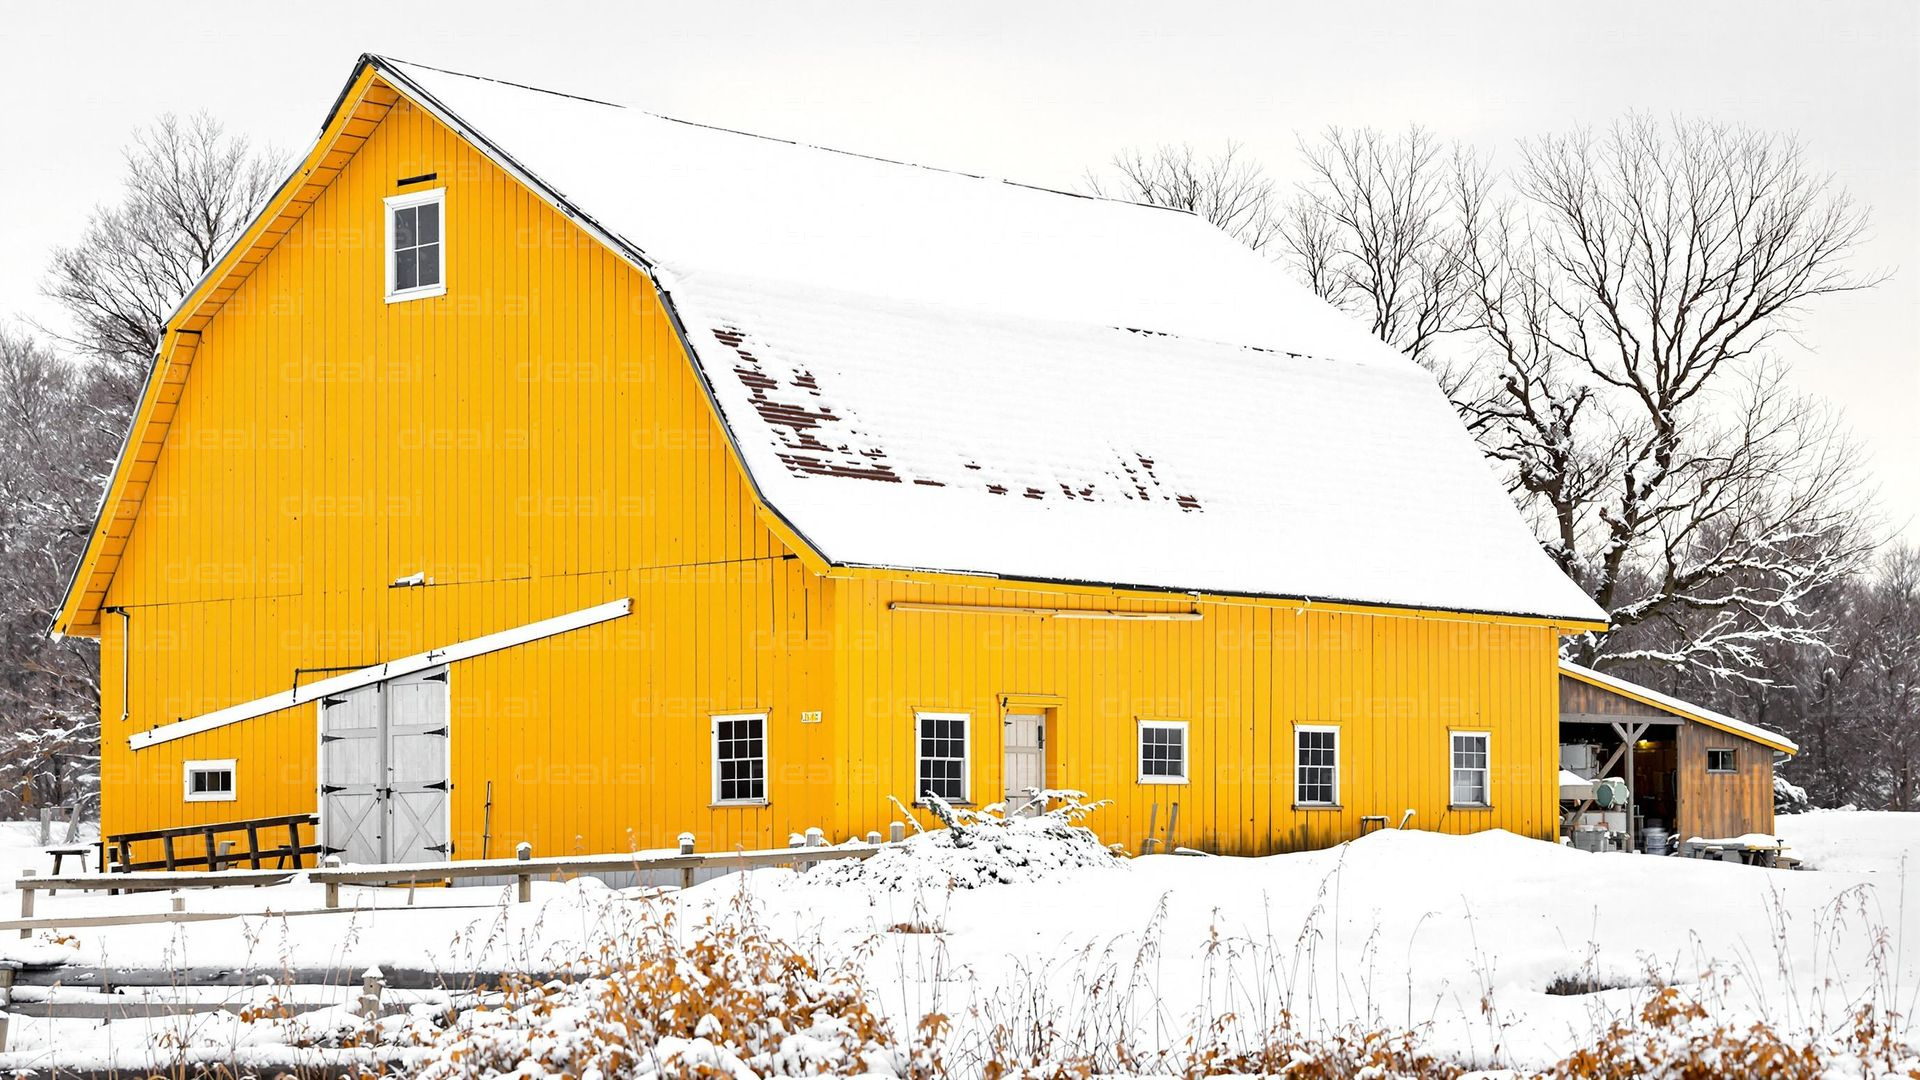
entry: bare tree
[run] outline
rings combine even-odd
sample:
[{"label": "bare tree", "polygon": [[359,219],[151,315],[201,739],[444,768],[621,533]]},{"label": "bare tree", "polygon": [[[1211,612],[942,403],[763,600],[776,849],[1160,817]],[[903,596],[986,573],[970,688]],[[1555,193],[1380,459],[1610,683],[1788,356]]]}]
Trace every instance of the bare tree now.
[{"label": "bare tree", "polygon": [[[1461,328],[1468,304],[1461,263],[1467,228],[1486,196],[1489,171],[1477,155],[1463,147],[1444,148],[1432,134],[1415,125],[1396,137],[1371,128],[1349,130],[1330,126],[1315,140],[1300,139],[1300,154],[1310,174],[1282,215],[1278,235],[1288,260],[1317,295],[1365,320],[1374,334],[1431,367],[1442,362],[1434,347],[1441,335]],[[1464,377],[1443,376],[1443,382],[1459,383]]]},{"label": "bare tree", "polygon": [[127,172],[122,202],[95,211],[79,243],[55,251],[44,289],[70,316],[74,329],[61,339],[86,355],[117,367],[122,385],[137,389],[158,347],[163,321],[246,227],[284,174],[281,154],[255,151],[246,138],[227,135],[222,125],[204,113],[184,121],[170,114],[136,135],[125,155]]},{"label": "bare tree", "polygon": [[98,726],[98,652],[83,640],[49,641],[45,631],[92,525],[98,499],[137,394],[160,344],[163,321],[245,229],[282,175],[278,154],[257,152],[204,114],[183,122],[169,115],[136,136],[127,152],[124,197],[116,204],[95,210],[78,244],[56,251],[43,288],[70,316],[71,332],[57,337],[78,355],[67,361],[23,332],[0,326],[0,592],[11,598],[0,618],[0,816],[55,801],[86,803],[97,792]]},{"label": "bare tree", "polygon": [[1513,199],[1474,218],[1461,258],[1473,324],[1484,334],[1483,391],[1468,418],[1493,457],[1508,465],[1516,495],[1540,523],[1547,549],[1608,611],[1621,632],[1587,637],[1576,650],[1592,662],[1695,667],[1718,679],[1764,680],[1761,645],[1775,640],[1818,645],[1830,628],[1806,612],[1807,597],[1856,570],[1868,549],[1860,460],[1828,409],[1789,392],[1767,346],[1811,300],[1875,283],[1845,266],[1866,216],[1829,178],[1810,173],[1797,143],[1743,128],[1630,117],[1600,136],[1584,132],[1523,142]]},{"label": "bare tree", "polygon": [[1816,805],[1853,805],[1909,811],[1920,809],[1920,548],[1899,545],[1884,552],[1871,571],[1835,584],[1809,599],[1809,607],[1832,621],[1835,630],[1823,647],[1781,642],[1769,650],[1767,664],[1774,677],[1768,685],[1676,687],[1682,691],[1721,695],[1718,704],[1790,735],[1800,743],[1802,753],[1784,769],[1787,775],[1806,788]]},{"label": "bare tree", "polygon": [[1089,170],[1081,185],[1092,194],[1190,211],[1260,253],[1279,233],[1275,186],[1260,165],[1247,157],[1241,144],[1228,142],[1220,152],[1202,158],[1190,145],[1163,145],[1150,152],[1130,148],[1115,154],[1110,163],[1111,175],[1104,177]]},{"label": "bare tree", "polygon": [[87,804],[98,790],[97,652],[86,641],[49,641],[45,631],[91,520],[107,457],[117,435],[100,417],[112,408],[117,388],[97,370],[65,362],[23,332],[0,325],[0,592],[10,599],[0,614],[0,816],[13,816],[28,807],[59,802]]},{"label": "bare tree", "polygon": [[1513,171],[1497,176],[1482,156],[1413,127],[1402,134],[1332,128],[1299,144],[1308,177],[1288,204],[1276,211],[1271,183],[1233,147],[1204,163],[1185,147],[1119,154],[1113,162],[1129,196],[1200,211],[1256,248],[1280,253],[1315,293],[1350,312],[1429,369],[1503,473],[1550,555],[1608,611],[1617,629],[1573,643],[1580,658],[1652,672],[1695,673],[1711,681],[1766,682],[1766,657],[1777,647],[1821,647],[1837,630],[1816,602],[1860,567],[1871,545],[1861,460],[1829,408],[1792,392],[1770,346],[1815,299],[1875,283],[1846,263],[1866,224],[1865,214],[1830,178],[1811,172],[1797,142],[1744,128],[1630,116],[1601,133],[1583,131],[1522,142]]}]

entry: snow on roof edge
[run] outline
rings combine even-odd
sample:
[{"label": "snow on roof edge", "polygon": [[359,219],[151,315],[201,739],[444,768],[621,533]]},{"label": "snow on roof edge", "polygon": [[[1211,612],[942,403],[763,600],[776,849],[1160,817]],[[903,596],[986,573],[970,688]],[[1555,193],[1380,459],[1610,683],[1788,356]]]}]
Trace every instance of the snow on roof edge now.
[{"label": "snow on roof edge", "polygon": [[1625,695],[1642,699],[1647,703],[1764,744],[1770,744],[1791,755],[1799,753],[1798,743],[1779,733],[1668,695],[1654,689],[1562,659],[1558,665],[1562,673]]},{"label": "snow on roof edge", "polygon": [[835,561],[829,558],[829,563],[838,568],[916,574],[943,574],[988,579],[1012,586],[1052,586],[1099,589],[1160,595],[1169,598],[1186,598],[1204,602],[1206,597],[1228,597],[1233,599],[1297,603],[1306,611],[1318,606],[1358,607],[1481,618],[1539,620],[1578,626],[1598,625],[1588,617],[1542,611],[1502,610],[1353,597],[1229,589],[1080,578],[1058,578],[988,570],[856,561]]}]

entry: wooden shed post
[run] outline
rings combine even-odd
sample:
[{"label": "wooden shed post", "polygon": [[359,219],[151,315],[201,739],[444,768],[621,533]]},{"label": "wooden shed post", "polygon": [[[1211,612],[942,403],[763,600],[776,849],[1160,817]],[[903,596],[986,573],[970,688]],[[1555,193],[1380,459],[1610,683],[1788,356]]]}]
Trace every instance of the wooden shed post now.
[{"label": "wooden shed post", "polygon": [[1637,845],[1633,830],[1633,819],[1637,796],[1634,771],[1635,745],[1651,726],[1648,722],[1631,728],[1618,721],[1611,721],[1611,727],[1623,741],[1623,778],[1629,791],[1626,807],[1627,822],[1626,835],[1627,839],[1626,850],[1630,852],[1636,850]]}]

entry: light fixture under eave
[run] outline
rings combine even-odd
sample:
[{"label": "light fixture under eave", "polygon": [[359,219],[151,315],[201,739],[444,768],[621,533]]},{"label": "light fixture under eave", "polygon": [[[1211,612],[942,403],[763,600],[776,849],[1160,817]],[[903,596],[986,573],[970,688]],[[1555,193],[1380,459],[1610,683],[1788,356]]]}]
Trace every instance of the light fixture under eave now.
[{"label": "light fixture under eave", "polygon": [[985,615],[1010,615],[1043,618],[1116,621],[1179,622],[1199,621],[1204,617],[1200,611],[1127,611],[1108,609],[1072,609],[1020,606],[974,605],[901,601],[889,603],[889,610]]}]

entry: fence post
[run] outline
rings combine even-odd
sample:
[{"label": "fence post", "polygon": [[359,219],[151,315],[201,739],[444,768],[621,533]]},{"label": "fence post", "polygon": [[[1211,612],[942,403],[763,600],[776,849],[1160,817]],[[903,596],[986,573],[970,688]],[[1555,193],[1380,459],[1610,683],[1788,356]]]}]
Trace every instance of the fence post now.
[{"label": "fence post", "polygon": [[876,830],[872,830],[867,833],[866,838],[867,843],[877,847],[882,841],[880,832]]},{"label": "fence post", "polygon": [[[325,907],[329,909],[335,909],[339,907],[340,885],[338,881],[329,878],[323,882],[325,893]],[[339,869],[342,865],[342,861],[338,855],[327,855],[322,857],[321,862],[322,869]]]},{"label": "fence post", "polygon": [[[531,902],[531,875],[523,872],[517,875],[517,901],[521,903]],[[532,859],[532,848],[529,842],[522,841],[515,848],[516,859],[523,862]]]},{"label": "fence post", "polygon": [[[28,879],[37,876],[37,871],[30,869],[22,869],[19,874],[21,879],[18,883],[21,893],[20,916],[23,920],[32,918],[34,912],[35,892]],[[31,931],[23,927],[18,934],[22,940],[31,937]]]},{"label": "fence post", "polygon": [[[690,856],[694,854],[695,836],[690,832],[681,832],[677,837],[679,852],[681,856]],[[694,866],[689,865],[682,868],[681,875],[681,889],[687,889],[693,887],[695,876]]]},{"label": "fence post", "polygon": [[0,966],[0,1054],[7,1050],[9,1011],[11,1007],[11,997],[15,976],[15,969],[12,965]]},{"label": "fence post", "polygon": [[899,821],[895,821],[890,824],[889,831],[889,841],[895,843],[900,843],[904,841],[906,832],[906,827],[904,823]]},{"label": "fence post", "polygon": [[38,839],[39,846],[46,847],[51,844],[51,826],[53,811],[53,807],[41,807],[38,812],[38,820],[39,824]]},{"label": "fence post", "polygon": [[177,889],[172,892],[170,900],[170,907],[172,912],[179,913],[183,913],[186,909],[185,898]]}]

